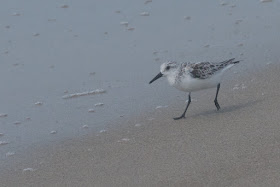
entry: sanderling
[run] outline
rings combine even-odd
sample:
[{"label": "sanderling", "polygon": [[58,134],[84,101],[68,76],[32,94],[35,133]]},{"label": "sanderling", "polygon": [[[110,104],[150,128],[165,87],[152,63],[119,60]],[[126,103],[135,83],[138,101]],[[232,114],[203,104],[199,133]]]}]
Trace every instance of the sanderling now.
[{"label": "sanderling", "polygon": [[223,75],[227,69],[231,68],[235,64],[240,62],[238,61],[234,61],[235,58],[221,62],[215,63],[206,62],[190,63],[184,63],[178,64],[175,62],[169,62],[163,63],[160,67],[160,73],[153,78],[149,83],[150,84],[156,80],[161,77],[166,77],[170,85],[182,91],[189,92],[188,97],[188,102],[183,114],[179,117],[174,118],[174,120],[179,120],[177,119],[185,118],[185,114],[191,102],[191,92],[210,88],[217,87],[216,94],[214,101],[217,110],[219,110],[220,106],[217,99],[220,87],[220,83]]}]

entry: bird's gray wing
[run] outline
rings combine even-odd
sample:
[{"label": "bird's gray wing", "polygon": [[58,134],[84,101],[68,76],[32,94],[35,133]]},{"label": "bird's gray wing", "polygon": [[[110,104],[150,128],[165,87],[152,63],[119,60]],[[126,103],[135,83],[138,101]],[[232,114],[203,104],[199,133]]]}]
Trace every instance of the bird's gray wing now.
[{"label": "bird's gray wing", "polygon": [[203,62],[195,63],[193,64],[189,64],[190,68],[190,73],[193,78],[204,79],[206,79],[210,77],[218,71],[224,68],[228,65],[231,64],[237,63],[239,62],[234,62],[234,58],[232,59],[217,63]]}]

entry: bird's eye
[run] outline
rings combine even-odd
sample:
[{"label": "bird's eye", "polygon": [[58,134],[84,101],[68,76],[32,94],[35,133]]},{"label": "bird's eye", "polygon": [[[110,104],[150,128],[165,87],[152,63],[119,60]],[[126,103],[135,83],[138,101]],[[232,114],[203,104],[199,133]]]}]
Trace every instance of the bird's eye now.
[{"label": "bird's eye", "polygon": [[170,68],[170,66],[168,66],[167,65],[166,70],[169,70]]}]

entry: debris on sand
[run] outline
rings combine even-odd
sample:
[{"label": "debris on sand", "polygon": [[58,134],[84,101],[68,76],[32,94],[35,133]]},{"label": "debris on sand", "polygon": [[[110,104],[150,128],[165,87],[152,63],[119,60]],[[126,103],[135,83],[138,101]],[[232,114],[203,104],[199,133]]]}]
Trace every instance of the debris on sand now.
[{"label": "debris on sand", "polygon": [[127,27],[129,23],[124,21],[123,21],[119,23],[121,24],[120,25],[126,26]]},{"label": "debris on sand", "polygon": [[97,103],[96,102],[95,107],[103,106],[105,104],[103,103]]},{"label": "debris on sand", "polygon": [[20,125],[22,123],[19,121],[15,121],[14,124],[16,125]]},{"label": "debris on sand", "polygon": [[167,108],[169,106],[167,105],[165,106],[157,106],[156,109]]},{"label": "debris on sand", "polygon": [[6,117],[9,115],[5,113],[1,113],[0,116],[0,118],[3,117],[1,118]]},{"label": "debris on sand", "polygon": [[261,0],[259,1],[263,3],[268,2],[272,2],[272,0]]},{"label": "debris on sand", "polygon": [[95,110],[93,109],[89,109],[88,112],[91,113],[95,112]]},{"label": "debris on sand", "polygon": [[36,37],[40,35],[39,33],[34,33],[33,36]]},{"label": "debris on sand", "polygon": [[43,102],[38,102],[34,103],[34,105],[39,106],[43,105]]},{"label": "debris on sand", "polygon": [[191,20],[191,16],[184,16],[184,20]]},{"label": "debris on sand", "polygon": [[4,141],[0,141],[0,146],[3,145],[5,145],[9,143],[5,141]]},{"label": "debris on sand", "polygon": [[30,168],[26,168],[22,170],[24,171],[22,172],[32,172],[36,170],[37,169]]},{"label": "debris on sand", "polygon": [[65,95],[61,98],[65,99],[74,98],[82,96],[93,95],[101,94],[106,93],[106,91],[102,89],[97,89],[95,90],[86,92],[78,93],[71,94]]},{"label": "debris on sand", "polygon": [[11,15],[13,16],[20,16],[22,14],[18,13],[16,13],[16,12]]},{"label": "debris on sand", "polygon": [[69,8],[69,6],[67,5],[63,5],[59,8]]},{"label": "debris on sand", "polygon": [[146,0],[144,4],[147,4],[152,2],[152,0]]},{"label": "debris on sand", "polygon": [[139,14],[142,16],[149,16],[150,15],[149,12],[143,12]]},{"label": "debris on sand", "polygon": [[239,46],[237,47],[241,47],[245,44],[241,43],[237,45]]},{"label": "debris on sand", "polygon": [[7,152],[6,154],[6,158],[7,157],[15,155],[15,152]]},{"label": "debris on sand", "polygon": [[129,31],[134,31],[136,29],[133,27],[131,27],[126,29]]},{"label": "debris on sand", "polygon": [[131,139],[126,138],[122,138],[122,139],[117,142],[127,142]]}]

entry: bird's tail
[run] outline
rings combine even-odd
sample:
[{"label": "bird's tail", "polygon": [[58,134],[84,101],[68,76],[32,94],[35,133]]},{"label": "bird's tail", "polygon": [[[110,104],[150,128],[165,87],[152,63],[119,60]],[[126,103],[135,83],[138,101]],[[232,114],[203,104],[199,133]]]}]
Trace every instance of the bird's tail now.
[{"label": "bird's tail", "polygon": [[235,61],[231,63],[236,64],[240,62],[241,61]]},{"label": "bird's tail", "polygon": [[231,58],[233,59],[230,59],[221,63],[226,64],[228,65],[229,64],[236,64],[240,62],[241,61],[235,61],[234,62],[235,58]]}]

